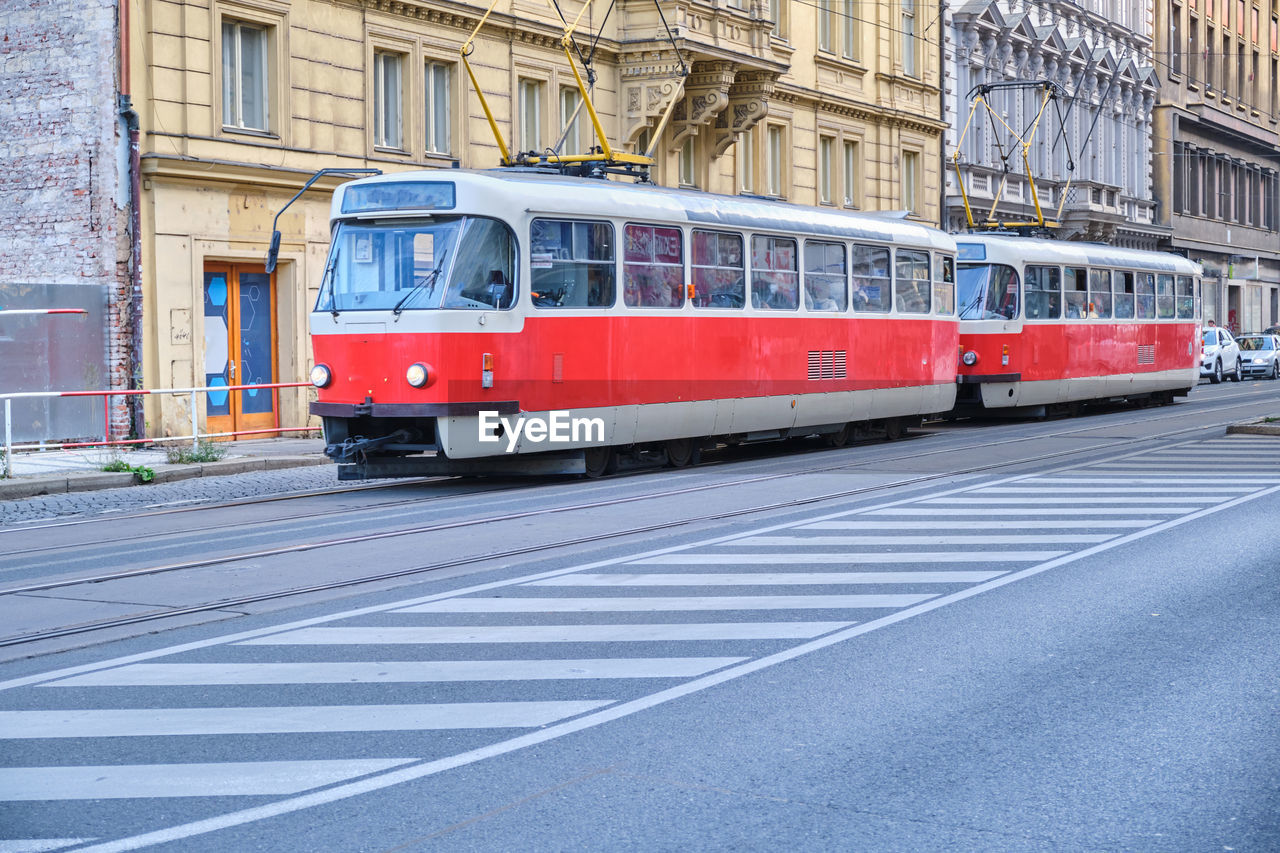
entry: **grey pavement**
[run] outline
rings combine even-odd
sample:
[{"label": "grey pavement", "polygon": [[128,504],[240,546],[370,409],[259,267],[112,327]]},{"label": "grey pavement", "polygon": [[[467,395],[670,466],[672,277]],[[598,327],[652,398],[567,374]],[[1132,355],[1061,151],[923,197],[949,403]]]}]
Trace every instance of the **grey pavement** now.
[{"label": "grey pavement", "polygon": [[[160,505],[237,499],[271,493],[336,486],[336,467],[323,454],[322,438],[272,438],[225,442],[226,454],[218,461],[198,463],[170,463],[164,449],[125,450],[93,448],[16,453],[11,463],[12,478],[0,479],[0,524],[51,517],[138,509]],[[102,468],[117,459],[129,465],[150,468],[155,477],[145,484],[132,472],[104,472]]]}]

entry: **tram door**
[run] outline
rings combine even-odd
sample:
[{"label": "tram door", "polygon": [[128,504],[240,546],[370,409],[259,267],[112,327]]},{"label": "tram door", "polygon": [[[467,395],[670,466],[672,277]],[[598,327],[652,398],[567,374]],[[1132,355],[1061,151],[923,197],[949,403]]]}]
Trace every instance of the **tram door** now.
[{"label": "tram door", "polygon": [[[263,272],[260,264],[210,264],[205,265],[203,292],[204,326],[204,385],[214,387],[277,382],[277,372],[274,275]],[[209,391],[206,402],[206,431],[211,433],[232,432],[272,428],[276,420],[272,389],[247,389],[238,391]]]}]

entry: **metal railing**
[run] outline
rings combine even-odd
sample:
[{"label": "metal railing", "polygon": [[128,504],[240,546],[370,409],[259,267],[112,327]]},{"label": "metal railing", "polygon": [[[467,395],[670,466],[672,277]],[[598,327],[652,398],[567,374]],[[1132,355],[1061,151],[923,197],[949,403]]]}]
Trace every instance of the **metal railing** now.
[{"label": "metal railing", "polygon": [[[190,440],[193,448],[198,447],[201,439],[314,431],[314,426],[280,427],[279,388],[311,387],[310,382],[290,382],[163,389],[22,392],[0,393],[4,410],[4,456],[2,477],[11,477],[12,458],[14,451],[62,449],[135,445]],[[71,397],[103,397],[103,440],[28,444],[14,445],[12,439],[12,401],[22,399],[73,398]],[[111,397],[150,395],[189,395],[192,431],[190,436],[147,437],[130,439],[110,439]],[[199,432],[199,395],[270,388],[272,396],[273,427],[217,432]]]}]

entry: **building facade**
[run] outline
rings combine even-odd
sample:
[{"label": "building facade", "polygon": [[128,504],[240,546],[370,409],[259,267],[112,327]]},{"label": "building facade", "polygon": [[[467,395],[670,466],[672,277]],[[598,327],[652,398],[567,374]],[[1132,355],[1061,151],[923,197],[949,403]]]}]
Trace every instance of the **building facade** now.
[{"label": "building facade", "polygon": [[[650,0],[584,6],[580,0],[500,0],[487,17],[485,5],[427,0],[100,0],[101,19],[85,25],[109,40],[123,20],[122,71],[101,74],[97,98],[114,105],[121,79],[129,79],[140,124],[141,377],[151,389],[298,380],[310,367],[308,324],[328,247],[328,193],[340,178],[324,178],[278,218],[283,237],[276,271],[264,272],[263,261],[275,216],[313,173],[322,168],[376,168],[385,172],[426,167],[488,168],[499,164],[499,148],[459,54],[471,38],[470,64],[500,133],[512,151],[582,152],[596,144],[562,41],[565,20],[580,21],[574,58],[589,57],[592,100],[611,146],[631,153],[653,149],[655,182],[728,194],[745,193],[837,208],[904,211],[912,218],[937,224],[943,125],[937,7],[917,0],[872,5],[854,0],[677,0],[656,5]],[[210,393],[193,418],[202,431],[242,431],[308,424],[306,389],[282,389],[278,394]],[[187,434],[193,417],[184,398],[147,397],[151,436]],[[674,98],[670,121],[658,132],[662,115]]]},{"label": "building facade", "polygon": [[1156,113],[1157,154],[1154,172],[1161,222],[1172,230],[1166,246],[1204,265],[1204,317],[1241,332],[1254,332],[1280,324],[1280,40],[1280,2],[1276,0],[1160,0],[1157,12],[1157,53],[1168,58]]},{"label": "building facade", "polygon": [[[964,231],[968,226],[957,169],[977,220],[1034,221],[1037,198],[1047,220],[1059,220],[1058,237],[1102,241],[1129,247],[1154,249],[1170,230],[1158,221],[1150,167],[1153,148],[1153,114],[1158,84],[1152,49],[1152,0],[1083,0],[1079,3],[1052,0],[965,0],[945,8],[948,166],[958,149],[959,156],[946,178],[946,222],[951,231]],[[1059,100],[1048,107],[1033,135],[1029,132],[1041,107],[1041,91],[1023,88],[999,88],[1016,81],[1053,83]],[[969,122],[972,95],[983,85],[997,86],[985,96],[996,116],[975,113]],[[1029,142],[1030,177],[1021,157],[1022,146],[1010,130]]]},{"label": "building facade", "polygon": [[[121,390],[130,387],[136,353],[132,345],[132,266],[130,244],[128,162],[129,130],[114,95],[119,91],[115,0],[5,3],[0,75],[7,96],[0,100],[0,291],[0,309],[77,308],[86,315],[0,315],[0,391]],[[102,435],[104,416],[119,436],[131,429],[127,400],[116,396],[105,416],[101,400],[13,400],[12,438],[20,442]]]}]

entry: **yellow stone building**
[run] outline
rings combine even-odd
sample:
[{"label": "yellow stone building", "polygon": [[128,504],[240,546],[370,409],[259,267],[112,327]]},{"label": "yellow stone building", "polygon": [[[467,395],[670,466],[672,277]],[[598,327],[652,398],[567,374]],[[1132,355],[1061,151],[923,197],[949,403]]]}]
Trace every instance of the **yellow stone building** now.
[{"label": "yellow stone building", "polygon": [[[145,377],[150,388],[299,380],[309,370],[308,319],[327,249],[329,193],[336,179],[323,179],[280,216],[281,261],[272,275],[262,265],[275,215],[317,169],[344,167],[392,171],[428,167],[489,168],[499,163],[500,151],[459,51],[474,33],[470,63],[499,130],[513,151],[545,151],[580,152],[597,143],[563,47],[564,19],[577,23],[574,58],[589,60],[592,99],[610,144],[623,152],[654,150],[652,177],[659,184],[783,198],[801,204],[868,210],[904,210],[919,221],[939,222],[942,145],[938,6],[915,0],[869,3],[852,0],[628,0],[586,7],[578,0],[499,0],[487,19],[485,6],[430,0],[134,0],[129,35],[133,94],[141,125]],[[283,389],[275,402],[267,393],[213,395],[197,420],[205,430],[249,430],[306,425],[306,389]],[[185,399],[150,397],[149,434],[182,434],[191,428]],[[652,137],[673,97],[677,100],[655,146]]]}]

